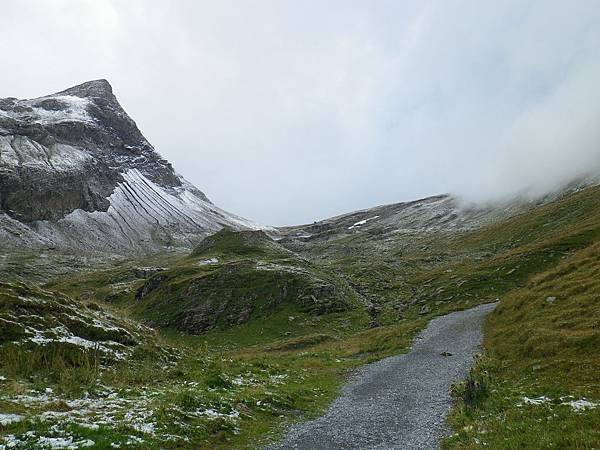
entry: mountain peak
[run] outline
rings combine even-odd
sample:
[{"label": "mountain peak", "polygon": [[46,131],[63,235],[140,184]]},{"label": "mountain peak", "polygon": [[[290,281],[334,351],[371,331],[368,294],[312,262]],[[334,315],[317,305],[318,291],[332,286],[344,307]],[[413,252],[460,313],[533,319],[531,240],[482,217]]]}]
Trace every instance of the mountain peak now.
[{"label": "mountain peak", "polygon": [[209,201],[204,194],[176,173],[170,163],[162,158],[143,136],[135,123],[120,106],[108,81],[101,79],[86,82],[57,93],[33,99],[0,99],[0,248],[12,245],[32,247],[45,246],[93,251],[125,253],[172,247],[193,248],[202,238],[227,226],[237,230],[261,228],[254,224],[218,208]]},{"label": "mountain peak", "polygon": [[53,95],[71,95],[84,98],[89,97],[101,97],[114,99],[114,96],[111,84],[105,79],[98,79],[85,82],[62,91]]}]

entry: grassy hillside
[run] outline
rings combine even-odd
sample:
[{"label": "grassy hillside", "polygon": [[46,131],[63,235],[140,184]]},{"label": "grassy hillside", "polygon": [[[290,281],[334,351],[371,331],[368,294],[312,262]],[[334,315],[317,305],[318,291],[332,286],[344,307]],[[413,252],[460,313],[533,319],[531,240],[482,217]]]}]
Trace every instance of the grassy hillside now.
[{"label": "grassy hillside", "polygon": [[415,235],[367,233],[337,239],[332,236],[305,252],[311,258],[342,269],[354,285],[372,297],[377,304],[381,321],[413,320],[421,312],[438,313],[475,304],[499,300],[501,304],[488,320],[485,329],[485,352],[468,384],[456,387],[458,405],[450,420],[457,433],[445,443],[448,448],[531,448],[532,442],[543,448],[599,448],[600,442],[600,386],[600,296],[600,263],[598,256],[600,241],[600,187],[591,187],[501,222],[470,232],[457,234],[425,233]]},{"label": "grassy hillside", "polygon": [[[54,358],[56,339],[35,350],[36,359],[44,362],[44,371],[24,365],[0,364],[0,419],[0,433],[6,444],[21,448],[43,448],[45,443],[66,439],[77,448],[91,444],[100,449],[108,449],[118,445],[124,448],[249,448],[273,440],[288,422],[311,418],[321,412],[334,397],[348,370],[379,358],[407,349],[412,335],[424,324],[424,320],[367,330],[368,318],[360,309],[320,315],[299,311],[290,305],[273,312],[269,317],[256,317],[235,328],[209,332],[203,336],[192,336],[171,331],[146,335],[146,345],[140,345],[126,358],[108,363],[101,360]],[[127,315],[129,310],[107,304],[117,317]],[[77,303],[60,294],[52,294],[71,306]],[[58,303],[47,311],[54,316],[60,309]],[[14,344],[6,342],[7,348],[14,348]],[[95,347],[88,350],[93,357]]]},{"label": "grassy hillside", "polygon": [[484,445],[494,448],[530,448],[532,441],[543,448],[597,448],[600,443],[600,384],[598,376],[600,372],[600,195],[599,188],[592,188],[568,197],[529,214],[489,228],[467,237],[466,243],[480,242],[485,245],[499,245],[508,250],[489,261],[486,265],[510,261],[512,266],[534,268],[525,272],[514,286],[503,290],[500,305],[488,319],[485,328],[484,355],[473,374],[475,395],[467,394],[459,387],[460,401],[451,421],[458,433],[446,442],[448,448],[477,448]]},{"label": "grassy hillside", "polygon": [[[131,357],[142,344],[149,352],[154,341],[151,331],[133,321],[118,318],[95,303],[82,304],[74,301],[66,296],[20,283],[0,283],[0,371],[5,376],[26,379],[33,383],[51,380],[63,390],[69,390],[76,386],[81,391],[94,382],[102,367],[112,366]],[[58,366],[63,370],[55,370]]]},{"label": "grassy hillside", "polygon": [[458,434],[447,441],[448,448],[477,448],[483,441],[492,448],[530,448],[531,441],[544,448],[596,448],[600,442],[600,386],[598,375],[600,367],[600,244],[595,244],[561,261],[556,267],[530,278],[526,286],[508,294],[488,320],[485,329],[485,355],[472,375],[480,383],[485,383],[480,398],[473,402],[462,400],[451,420]]},{"label": "grassy hillside", "polygon": [[[550,448],[598,448],[600,415],[593,407],[600,399],[597,374],[600,370],[598,289],[600,265],[600,188],[589,188],[502,222],[470,232],[414,231],[375,228],[309,242],[282,241],[288,249],[259,232],[235,233],[226,230],[207,239],[190,255],[159,255],[144,261],[118,261],[97,271],[88,270],[54,278],[41,289],[14,284],[0,286],[0,292],[16,306],[19,300],[18,288],[59,303],[34,314],[77,335],[59,315],[63,303],[93,321],[94,314],[107,314],[114,325],[135,335],[130,354],[124,360],[54,357],[53,344],[39,349],[34,363],[45,370],[27,371],[30,362],[0,366],[0,413],[21,417],[0,427],[0,435],[20,448],[40,446],[43,439],[70,436],[78,446],[92,440],[97,448],[111,448],[112,443],[128,448],[253,448],[276,438],[286,424],[318,415],[335,396],[349,369],[407,349],[414,334],[436,315],[500,299],[500,305],[486,323],[485,352],[467,384],[456,386],[457,406],[450,421],[457,432],[444,444],[451,448],[529,448],[532,441]],[[13,258],[9,273],[13,279],[26,279]],[[85,391],[69,388],[78,375],[86,376]],[[134,319],[158,328],[138,333]],[[11,319],[16,307],[3,307],[0,317]],[[9,336],[0,347],[17,348]]]},{"label": "grassy hillside", "polygon": [[252,319],[266,318],[284,309],[291,314],[303,312],[318,315],[359,308],[359,298],[346,282],[331,272],[315,265],[280,246],[261,231],[236,232],[225,229],[205,239],[190,255],[163,261],[161,266],[135,268],[123,266],[95,273],[86,273],[52,282],[49,286],[79,298],[92,296],[127,309],[133,316],[155,327],[183,331],[192,334],[201,334],[211,330],[228,328],[242,324]]}]

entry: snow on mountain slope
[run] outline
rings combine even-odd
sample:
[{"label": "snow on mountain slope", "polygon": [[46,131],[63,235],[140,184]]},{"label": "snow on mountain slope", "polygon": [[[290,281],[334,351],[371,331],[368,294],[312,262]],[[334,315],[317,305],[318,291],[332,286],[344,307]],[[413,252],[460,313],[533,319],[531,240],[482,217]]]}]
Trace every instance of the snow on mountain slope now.
[{"label": "snow on mountain slope", "polygon": [[423,233],[439,231],[448,232],[454,232],[475,229],[515,215],[531,207],[531,203],[516,200],[502,205],[484,206],[465,206],[455,197],[448,195],[441,195],[410,202],[379,206],[338,216],[308,225],[282,228],[280,232],[289,238],[302,240],[325,239],[331,236],[349,235],[364,232],[379,234],[406,232],[419,232]]},{"label": "snow on mountain slope", "polygon": [[36,99],[28,100],[8,99],[4,99],[5,103],[12,103],[13,108],[9,110],[0,111],[0,115],[14,120],[21,123],[46,125],[75,120],[82,122],[93,123],[93,119],[88,113],[87,108],[90,104],[90,99],[80,97],[73,95],[61,95],[57,94]]},{"label": "snow on mountain slope", "polygon": [[73,146],[61,144],[55,144],[49,147],[44,146],[25,136],[0,136],[0,160],[5,170],[23,168],[35,168],[42,171],[67,171],[82,168],[93,158],[85,152]]},{"label": "snow on mountain slope", "polygon": [[330,238],[359,233],[382,236],[397,233],[460,232],[477,229],[526,212],[536,207],[553,201],[591,186],[600,184],[600,174],[592,174],[574,180],[566,186],[557,187],[555,191],[538,198],[528,197],[526,193],[519,197],[488,204],[466,204],[453,195],[440,195],[413,201],[380,206],[341,215],[310,224],[297,226],[278,228],[282,238],[300,241],[325,240]]},{"label": "snow on mountain slope", "polygon": [[121,107],[106,80],[95,80],[58,93],[32,100],[0,99],[0,247],[21,249],[50,247],[122,253],[155,250],[167,247],[192,247],[206,236],[226,226],[236,229],[254,229],[265,228],[222,210],[211,203],[205,195],[175,172],[169,162],[163,159],[143,136],[134,122]]},{"label": "snow on mountain slope", "polygon": [[[110,206],[106,212],[101,211],[89,212],[78,209],[57,222],[36,222],[35,227],[37,233],[53,242],[60,242],[64,246],[75,248],[79,247],[81,242],[85,242],[88,249],[99,251],[109,249],[115,252],[123,248],[142,250],[156,244],[166,247],[177,246],[192,247],[199,242],[200,238],[213,233],[225,226],[236,229],[263,229],[260,225],[226,212],[199,197],[184,184],[178,188],[166,189],[148,179],[138,169],[130,169],[122,174],[124,181],[119,184],[109,198]],[[109,235],[113,238],[109,242],[104,238]]]}]

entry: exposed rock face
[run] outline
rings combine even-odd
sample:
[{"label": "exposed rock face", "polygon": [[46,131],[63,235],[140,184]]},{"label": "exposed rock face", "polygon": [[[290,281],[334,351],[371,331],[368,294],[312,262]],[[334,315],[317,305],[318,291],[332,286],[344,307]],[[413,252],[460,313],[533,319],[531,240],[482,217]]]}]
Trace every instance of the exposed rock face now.
[{"label": "exposed rock face", "polygon": [[117,252],[154,249],[167,246],[191,247],[207,235],[226,225],[236,229],[259,228],[250,222],[221,210],[213,205],[203,193],[187,182],[173,170],[171,164],[159,155],[141,133],[134,122],[121,107],[106,80],[95,80],[49,96],[30,100],[0,99],[0,241],[4,246],[31,247],[46,246]]}]

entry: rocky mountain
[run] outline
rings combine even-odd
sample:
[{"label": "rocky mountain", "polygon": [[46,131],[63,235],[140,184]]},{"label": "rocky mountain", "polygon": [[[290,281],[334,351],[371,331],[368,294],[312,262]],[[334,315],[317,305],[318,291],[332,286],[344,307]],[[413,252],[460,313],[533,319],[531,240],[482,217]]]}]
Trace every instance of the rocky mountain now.
[{"label": "rocky mountain", "polygon": [[159,155],[120,105],[106,79],[88,82],[49,96],[27,100],[12,98],[0,99],[0,245],[4,248],[30,249],[45,248],[73,249],[120,253],[154,250],[167,247],[192,247],[204,238],[225,226],[235,229],[260,229],[258,225],[218,208],[200,191],[176,173],[170,163]]},{"label": "rocky mountain", "polygon": [[279,228],[281,243],[288,247],[301,252],[316,245],[341,239],[349,239],[369,237],[378,241],[405,239],[409,236],[423,237],[440,233],[456,234],[478,229],[524,212],[535,206],[539,202],[513,201],[500,205],[480,206],[474,205],[468,206],[452,195],[440,195],[414,201],[378,206],[341,215],[310,224]]},{"label": "rocky mountain", "polygon": [[294,242],[298,244],[323,241],[361,234],[383,237],[387,235],[407,234],[456,233],[472,231],[527,212],[535,208],[557,200],[567,195],[578,192],[592,186],[600,184],[600,174],[594,173],[577,179],[542,196],[530,198],[525,195],[489,204],[467,204],[457,197],[449,194],[433,196],[417,200],[373,207],[344,214],[309,224],[278,228],[284,242]]}]

